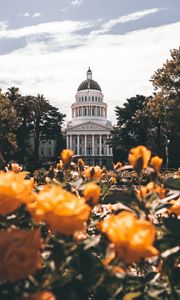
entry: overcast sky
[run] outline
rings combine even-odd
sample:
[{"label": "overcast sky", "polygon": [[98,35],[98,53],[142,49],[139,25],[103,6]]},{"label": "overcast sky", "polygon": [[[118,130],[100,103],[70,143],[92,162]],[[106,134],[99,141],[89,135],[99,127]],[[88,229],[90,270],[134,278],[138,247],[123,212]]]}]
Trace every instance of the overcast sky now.
[{"label": "overcast sky", "polygon": [[18,86],[23,94],[42,94],[67,115],[67,121],[70,117],[70,106],[74,101],[74,97],[79,85],[86,77],[86,71],[90,65],[93,72],[93,79],[99,82],[105,97],[105,101],[109,107],[108,119],[115,121],[114,109],[116,105],[121,106],[126,99],[137,94],[150,95],[153,90],[149,81],[155,70],[160,67],[170,56],[170,49],[177,48],[180,43],[180,0],[5,0],[0,0],[1,7],[0,14],[0,87],[4,90],[12,86]]}]

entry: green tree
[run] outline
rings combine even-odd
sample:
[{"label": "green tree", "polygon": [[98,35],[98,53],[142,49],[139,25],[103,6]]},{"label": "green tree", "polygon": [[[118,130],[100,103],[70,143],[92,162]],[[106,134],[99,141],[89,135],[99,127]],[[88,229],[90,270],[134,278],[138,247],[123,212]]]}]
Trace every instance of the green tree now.
[{"label": "green tree", "polygon": [[17,115],[17,113],[12,104],[10,100],[6,98],[6,96],[2,94],[0,94],[0,159],[1,161],[5,161],[7,159],[11,159],[13,155],[17,149],[16,134],[15,130],[18,126],[19,122]]},{"label": "green tree", "polygon": [[[158,112],[158,116],[159,124],[164,130],[164,135],[166,139],[166,143],[167,145],[169,140],[170,142],[169,146],[170,156],[172,163],[177,165],[180,160],[180,47],[177,49],[171,50],[171,59],[167,60],[163,67],[158,69],[154,74],[151,79],[156,92],[153,100],[155,104],[154,106]],[[154,109],[151,113],[153,114]]]},{"label": "green tree", "polygon": [[50,104],[48,100],[46,100],[44,96],[38,94],[38,96],[34,98],[32,106],[32,119],[30,128],[33,135],[34,143],[34,157],[35,161],[39,161],[39,146],[41,141],[43,140],[54,139],[59,143],[59,141],[62,141],[62,135],[61,130],[62,124],[64,120],[65,115],[60,113],[57,108],[56,108],[51,105]]},{"label": "green tree", "polygon": [[143,95],[136,95],[136,97],[133,97],[126,100],[122,107],[116,106],[115,110],[117,121],[117,126],[111,131],[112,137],[110,143],[113,148],[114,155],[116,160],[123,160],[127,159],[127,154],[129,151],[129,149],[140,144],[147,145],[147,131],[148,129],[147,116],[141,113],[147,100]]}]

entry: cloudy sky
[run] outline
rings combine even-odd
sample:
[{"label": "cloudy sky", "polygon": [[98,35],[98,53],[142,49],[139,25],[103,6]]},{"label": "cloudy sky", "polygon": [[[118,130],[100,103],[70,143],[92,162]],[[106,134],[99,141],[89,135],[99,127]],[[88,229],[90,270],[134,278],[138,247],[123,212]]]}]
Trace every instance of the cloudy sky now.
[{"label": "cloudy sky", "polygon": [[12,86],[18,86],[23,94],[43,94],[48,99],[70,118],[70,106],[74,100],[74,96],[79,85],[86,77],[86,72],[89,66],[93,71],[93,77],[100,85],[105,96],[105,100],[109,107],[109,118],[115,122],[114,107],[122,105],[126,98],[139,94],[150,95],[153,89],[149,80],[157,68],[162,66],[163,62],[170,56],[169,50],[178,47],[180,43],[180,0],[29,0],[0,0],[1,7],[0,14],[0,87],[4,90]]}]

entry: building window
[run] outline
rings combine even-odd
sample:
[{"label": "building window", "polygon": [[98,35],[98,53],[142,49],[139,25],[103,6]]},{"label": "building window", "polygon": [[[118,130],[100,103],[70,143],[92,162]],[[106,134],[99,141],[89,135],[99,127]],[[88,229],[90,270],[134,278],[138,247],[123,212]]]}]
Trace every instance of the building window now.
[{"label": "building window", "polygon": [[99,147],[97,147],[97,155],[99,155]]},{"label": "building window", "polygon": [[95,101],[97,101],[97,97],[95,97]]},{"label": "building window", "polygon": [[91,97],[89,96],[88,98],[90,102],[91,98]]},{"label": "building window", "polygon": [[41,150],[41,156],[45,155],[44,154],[43,147]]},{"label": "building window", "polygon": [[50,147],[48,152],[50,157],[51,155],[51,148]]},{"label": "building window", "polygon": [[51,141],[49,141],[49,145],[51,145]]},{"label": "building window", "polygon": [[92,96],[92,101],[94,101],[94,96]]},{"label": "building window", "polygon": [[80,144],[82,144],[82,138],[80,136],[80,140],[79,138],[80,141]]},{"label": "building window", "polygon": [[85,95],[85,101],[87,101],[87,97]]},{"label": "building window", "polygon": [[87,114],[87,109],[85,107],[84,112],[85,117]]},{"label": "building window", "polygon": [[95,110],[96,109],[92,108],[92,116],[96,115],[95,114]]}]

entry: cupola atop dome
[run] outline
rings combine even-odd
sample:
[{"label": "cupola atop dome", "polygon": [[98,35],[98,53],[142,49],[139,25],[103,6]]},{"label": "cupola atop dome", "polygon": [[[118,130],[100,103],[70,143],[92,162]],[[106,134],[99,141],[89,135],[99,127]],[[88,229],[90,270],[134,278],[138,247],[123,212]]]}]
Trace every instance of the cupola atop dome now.
[{"label": "cupola atop dome", "polygon": [[90,68],[89,68],[87,72],[87,79],[81,83],[77,90],[78,92],[84,90],[96,90],[101,92],[101,88],[97,82],[92,79],[92,72]]},{"label": "cupola atop dome", "polygon": [[90,68],[90,66],[87,72],[87,80],[92,80],[92,72]]}]

